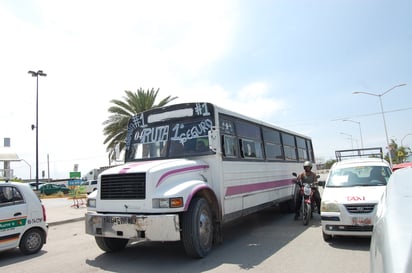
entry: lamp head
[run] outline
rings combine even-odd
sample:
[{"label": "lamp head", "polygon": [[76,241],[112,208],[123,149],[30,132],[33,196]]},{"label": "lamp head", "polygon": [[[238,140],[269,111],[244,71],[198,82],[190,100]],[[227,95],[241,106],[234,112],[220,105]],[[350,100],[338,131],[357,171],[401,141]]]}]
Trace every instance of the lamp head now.
[{"label": "lamp head", "polygon": [[33,71],[29,71],[27,72],[33,76],[31,77],[36,77],[37,75],[37,73]]},{"label": "lamp head", "polygon": [[38,70],[37,73],[39,76],[46,76],[48,75],[41,70]]}]

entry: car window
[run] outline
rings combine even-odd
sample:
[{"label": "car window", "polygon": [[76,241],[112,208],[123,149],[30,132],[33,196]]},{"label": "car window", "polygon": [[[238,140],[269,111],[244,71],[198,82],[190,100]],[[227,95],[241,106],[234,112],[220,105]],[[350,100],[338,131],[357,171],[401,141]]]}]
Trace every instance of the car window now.
[{"label": "car window", "polygon": [[389,178],[391,174],[389,167],[381,166],[360,166],[356,167],[341,168],[332,170],[326,183],[326,187],[342,187],[365,186],[373,186],[386,185]]},{"label": "car window", "polygon": [[19,190],[16,188],[12,186],[2,186],[4,185],[0,186],[0,206],[4,206],[11,205],[18,203],[22,203],[25,201],[24,200]]}]

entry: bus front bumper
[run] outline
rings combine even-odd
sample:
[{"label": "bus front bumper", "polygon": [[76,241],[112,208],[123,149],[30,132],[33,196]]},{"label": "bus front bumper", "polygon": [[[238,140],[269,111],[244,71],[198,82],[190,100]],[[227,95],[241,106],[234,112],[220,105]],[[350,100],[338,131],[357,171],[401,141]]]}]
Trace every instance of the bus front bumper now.
[{"label": "bus front bumper", "polygon": [[125,214],[107,214],[92,212],[87,212],[85,221],[86,229],[86,233],[94,236],[116,238],[130,239],[140,241],[144,240],[149,241],[180,241],[180,233],[179,216],[175,214],[147,215]]}]

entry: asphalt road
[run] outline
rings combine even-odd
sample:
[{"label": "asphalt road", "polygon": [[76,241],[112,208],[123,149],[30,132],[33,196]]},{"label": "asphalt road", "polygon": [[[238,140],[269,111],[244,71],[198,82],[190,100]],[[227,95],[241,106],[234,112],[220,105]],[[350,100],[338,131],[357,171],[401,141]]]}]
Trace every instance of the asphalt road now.
[{"label": "asphalt road", "polygon": [[192,259],[187,257],[179,243],[147,243],[130,246],[122,252],[116,253],[104,253],[96,245],[93,237],[85,234],[83,221],[63,224],[50,227],[48,241],[40,253],[32,256],[22,256],[17,249],[0,253],[0,264],[1,272],[26,272],[31,273],[43,272],[75,273],[88,272],[153,272],[157,273],[168,272],[190,273],[203,272],[244,272],[309,273],[346,273],[351,272],[364,273],[369,272],[369,248],[370,240],[363,238],[339,238],[329,243],[324,242],[321,235],[320,218],[316,214],[310,226],[304,227],[301,221],[293,221],[293,214],[283,214],[273,208],[240,219],[225,226],[223,244],[216,246],[210,255],[203,259]]}]

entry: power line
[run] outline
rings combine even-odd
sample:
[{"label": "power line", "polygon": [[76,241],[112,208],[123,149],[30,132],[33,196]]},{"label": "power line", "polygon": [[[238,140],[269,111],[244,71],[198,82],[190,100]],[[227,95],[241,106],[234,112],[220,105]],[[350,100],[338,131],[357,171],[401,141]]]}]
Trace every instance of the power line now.
[{"label": "power line", "polygon": [[[345,119],[350,119],[359,117],[363,117],[376,115],[380,115],[383,113],[379,112],[375,112],[377,113],[362,114],[350,117],[346,117],[330,120],[333,121],[339,121]],[[412,110],[412,107],[408,107],[408,108],[397,109],[383,112],[386,113],[384,114],[388,113],[404,111],[408,110]]]}]

